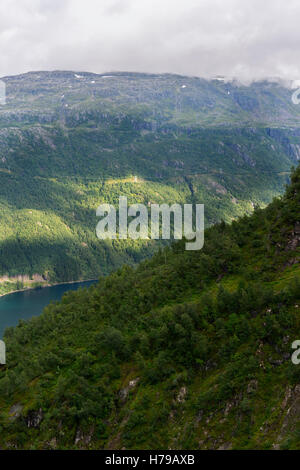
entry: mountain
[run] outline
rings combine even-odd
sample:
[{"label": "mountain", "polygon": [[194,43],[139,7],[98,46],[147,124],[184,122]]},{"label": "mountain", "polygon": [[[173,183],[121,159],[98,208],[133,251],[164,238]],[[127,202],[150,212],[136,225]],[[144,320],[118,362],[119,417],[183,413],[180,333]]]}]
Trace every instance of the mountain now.
[{"label": "mountain", "polygon": [[117,203],[119,195],[127,195],[130,203],[139,202],[176,203],[193,202],[204,203],[207,227],[223,220],[229,222],[244,214],[250,214],[255,206],[263,207],[284,190],[291,167],[300,159],[300,107],[292,103],[292,89],[286,84],[274,81],[255,82],[247,86],[235,81],[219,79],[207,80],[176,75],[156,75],[129,73],[96,74],[64,71],[48,72],[41,71],[3,78],[7,91],[7,104],[0,107],[0,294],[16,288],[44,283],[94,278],[112,271],[124,263],[132,265],[154,253],[158,246],[152,242],[135,242],[101,241],[96,238],[96,209],[102,202]]},{"label": "mountain", "polygon": [[7,369],[0,372],[0,447],[6,449],[89,449],[300,449],[300,366],[291,361],[293,341],[299,340],[300,322],[300,166],[293,174],[284,196],[276,199],[265,209],[256,208],[254,213],[230,224],[220,223],[206,230],[204,249],[199,251],[186,251],[184,240],[163,249],[135,268],[126,266],[107,277],[102,277],[97,285],[65,295],[60,303],[48,305],[41,316],[6,331]]}]

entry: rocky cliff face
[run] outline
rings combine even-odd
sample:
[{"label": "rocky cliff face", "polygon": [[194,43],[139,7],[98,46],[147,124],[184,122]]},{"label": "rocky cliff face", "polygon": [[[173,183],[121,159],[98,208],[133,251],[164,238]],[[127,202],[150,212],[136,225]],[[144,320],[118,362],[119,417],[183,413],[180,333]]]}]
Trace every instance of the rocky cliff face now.
[{"label": "rocky cliff face", "polygon": [[127,73],[95,74],[58,71],[59,72],[34,72],[4,79],[7,89],[7,106],[0,108],[0,122],[37,122],[45,124],[59,120],[66,121],[73,119],[79,121],[84,117],[92,116],[95,112],[104,120],[114,108],[119,119],[127,115],[129,110],[145,116],[150,124],[160,125],[165,122],[180,123],[184,120],[192,125],[243,124],[251,125],[258,123],[278,127],[296,125],[300,119],[299,106],[292,103],[292,89],[277,82],[266,81],[256,82],[246,86],[236,81],[220,81],[166,74],[159,75]]}]

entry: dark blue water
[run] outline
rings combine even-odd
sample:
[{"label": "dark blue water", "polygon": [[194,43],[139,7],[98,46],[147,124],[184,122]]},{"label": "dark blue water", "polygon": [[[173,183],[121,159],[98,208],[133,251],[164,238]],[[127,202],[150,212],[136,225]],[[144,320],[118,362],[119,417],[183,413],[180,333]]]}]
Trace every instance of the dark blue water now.
[{"label": "dark blue water", "polygon": [[31,318],[31,317],[40,315],[45,307],[52,301],[56,301],[60,300],[64,293],[71,290],[76,290],[81,287],[87,287],[96,282],[97,281],[87,281],[85,282],[81,282],[69,284],[63,284],[55,286],[29,290],[27,291],[10,294],[0,298],[0,338],[2,338],[5,328],[17,325],[20,319],[26,320]]}]

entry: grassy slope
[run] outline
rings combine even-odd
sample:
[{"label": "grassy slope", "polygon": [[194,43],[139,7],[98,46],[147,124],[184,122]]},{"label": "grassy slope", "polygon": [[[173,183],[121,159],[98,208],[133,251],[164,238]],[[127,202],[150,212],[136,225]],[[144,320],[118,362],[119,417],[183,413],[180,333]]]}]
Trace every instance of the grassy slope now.
[{"label": "grassy slope", "polygon": [[264,210],[257,209],[251,217],[245,217],[231,225],[219,224],[207,230],[204,250],[200,252],[186,252],[182,241],[159,253],[136,268],[124,267],[87,290],[67,293],[61,303],[49,305],[41,316],[6,332],[8,369],[0,373],[1,434],[0,445],[4,448],[110,448],[115,449],[164,448],[183,449],[254,448],[261,449],[278,448],[299,449],[300,368],[290,362],[291,343],[299,338],[300,324],[299,240],[300,172],[298,167],[283,199],[275,201]]}]

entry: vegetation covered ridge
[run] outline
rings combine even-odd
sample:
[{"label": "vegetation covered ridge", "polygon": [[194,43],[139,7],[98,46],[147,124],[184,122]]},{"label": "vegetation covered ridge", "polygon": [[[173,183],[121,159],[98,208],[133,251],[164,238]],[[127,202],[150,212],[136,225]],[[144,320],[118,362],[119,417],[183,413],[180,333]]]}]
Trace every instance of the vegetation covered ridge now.
[{"label": "vegetation covered ridge", "polygon": [[183,240],[161,250],[136,268],[126,266],[106,277],[102,277],[97,285],[66,294],[61,302],[48,305],[41,316],[6,330],[7,368],[0,372],[0,448],[58,449],[300,449],[300,367],[291,362],[291,345],[300,335],[300,269],[300,167],[291,175],[291,182],[283,197],[276,199],[265,209],[256,208],[253,214],[228,224],[220,223],[206,230],[204,249],[198,252],[185,252]]}]

